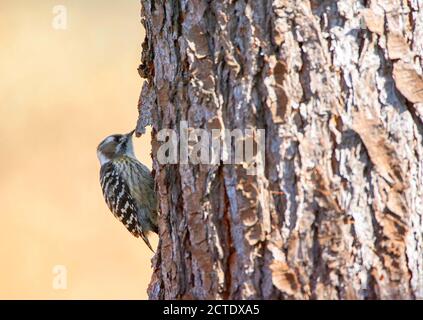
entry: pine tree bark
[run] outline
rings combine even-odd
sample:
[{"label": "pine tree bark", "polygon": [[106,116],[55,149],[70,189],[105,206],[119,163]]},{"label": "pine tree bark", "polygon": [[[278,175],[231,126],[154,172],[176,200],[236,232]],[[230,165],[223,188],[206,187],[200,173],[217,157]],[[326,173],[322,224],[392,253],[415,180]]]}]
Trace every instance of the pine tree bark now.
[{"label": "pine tree bark", "polygon": [[[422,74],[423,40],[423,3],[419,1],[372,0],[368,1],[258,0],[142,0],[142,14],[146,35],[139,72],[146,79],[140,95],[138,133],[143,133],[146,125],[153,124],[153,166],[160,207],[160,244],[153,262],[154,273],[148,291],[150,299],[423,299],[423,81]],[[265,175],[248,176],[243,165],[160,164],[157,160],[157,132],[164,128],[178,129],[182,119],[191,127],[208,129],[260,128],[266,130]]]}]

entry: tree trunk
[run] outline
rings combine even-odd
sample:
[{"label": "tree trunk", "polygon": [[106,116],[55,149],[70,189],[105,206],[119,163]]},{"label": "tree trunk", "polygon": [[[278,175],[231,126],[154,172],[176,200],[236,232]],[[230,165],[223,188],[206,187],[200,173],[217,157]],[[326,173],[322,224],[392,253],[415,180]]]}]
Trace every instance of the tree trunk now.
[{"label": "tree trunk", "polygon": [[[142,134],[146,125],[153,124],[153,165],[160,210],[160,244],[153,262],[154,273],[148,290],[150,299],[423,299],[423,77],[423,5],[421,1],[357,0],[324,1],[310,0],[142,0],[142,14],[146,35],[139,72],[146,79],[141,92],[137,133]],[[207,129],[265,129],[265,158],[263,174],[249,175],[243,164],[167,164],[158,162],[157,153],[161,145],[157,138],[158,132],[164,128],[174,129],[180,135],[180,121],[186,121],[189,127]]]}]

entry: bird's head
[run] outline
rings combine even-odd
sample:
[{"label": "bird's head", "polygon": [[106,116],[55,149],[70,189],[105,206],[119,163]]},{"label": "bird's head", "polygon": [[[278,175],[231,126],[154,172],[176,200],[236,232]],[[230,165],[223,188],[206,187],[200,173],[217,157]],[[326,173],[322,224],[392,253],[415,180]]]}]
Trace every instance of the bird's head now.
[{"label": "bird's head", "polygon": [[98,145],[97,150],[97,155],[101,165],[102,165],[120,156],[124,155],[135,158],[133,148],[132,137],[134,130],[126,134],[117,134],[111,135],[107,137]]}]

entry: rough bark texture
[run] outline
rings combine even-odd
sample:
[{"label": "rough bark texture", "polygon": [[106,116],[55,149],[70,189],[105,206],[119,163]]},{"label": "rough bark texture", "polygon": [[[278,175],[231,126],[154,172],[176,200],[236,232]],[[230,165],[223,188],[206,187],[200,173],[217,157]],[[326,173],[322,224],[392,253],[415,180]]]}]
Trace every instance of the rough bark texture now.
[{"label": "rough bark texture", "polygon": [[[142,133],[146,124],[152,122],[154,171],[160,203],[160,244],[153,264],[154,272],[149,289],[150,299],[379,299],[423,299],[423,77],[423,2],[418,0],[325,1],[309,0],[171,0],[142,0],[142,15],[146,33],[139,73],[146,78],[140,99],[138,133]],[[160,165],[155,156],[159,145],[154,139],[161,128],[179,129],[180,120],[187,120],[189,127],[230,129],[261,128],[266,130],[266,168],[264,176],[247,176],[242,165]]]}]

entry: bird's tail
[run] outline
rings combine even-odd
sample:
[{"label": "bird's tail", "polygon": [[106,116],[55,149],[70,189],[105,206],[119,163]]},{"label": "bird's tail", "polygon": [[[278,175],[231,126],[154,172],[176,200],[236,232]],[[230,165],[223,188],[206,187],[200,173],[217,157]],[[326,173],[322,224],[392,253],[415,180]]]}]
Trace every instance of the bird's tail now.
[{"label": "bird's tail", "polygon": [[141,238],[143,239],[146,244],[150,249],[154,254],[155,252],[152,247],[149,241],[147,236],[146,235],[142,230],[140,233]]}]

